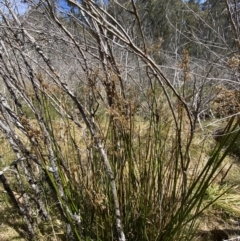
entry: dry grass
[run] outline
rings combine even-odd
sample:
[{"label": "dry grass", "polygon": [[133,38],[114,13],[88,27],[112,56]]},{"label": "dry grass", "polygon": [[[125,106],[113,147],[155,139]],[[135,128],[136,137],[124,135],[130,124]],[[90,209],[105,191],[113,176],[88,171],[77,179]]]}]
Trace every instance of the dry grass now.
[{"label": "dry grass", "polygon": [[0,185],[0,218],[1,216],[0,223],[0,240],[3,241],[8,241],[12,240],[13,241],[18,240],[22,241],[26,239],[23,238],[24,230],[24,226],[21,220],[22,220],[21,217],[16,214],[16,210],[12,209],[10,201],[7,195],[4,191],[1,184]]},{"label": "dry grass", "polygon": [[[75,184],[81,184],[86,190],[86,197],[93,207],[106,212],[106,203],[109,201],[104,194],[97,190],[93,183],[96,183],[96,173],[93,177],[91,170],[87,168],[84,164],[88,163],[88,158],[87,151],[88,147],[93,145],[92,141],[85,130],[85,126],[82,123],[82,128],[77,127],[73,122],[69,121],[65,122],[62,120],[52,120],[51,122],[54,139],[59,146],[64,159],[74,180]],[[239,190],[236,188],[223,196],[207,211],[200,217],[200,229],[206,231],[210,231],[217,227],[223,229],[230,227],[235,230],[234,226],[231,226],[231,220],[225,220],[227,215],[236,221],[239,216],[239,203],[236,201],[239,196]],[[208,160],[210,154],[215,142],[211,135],[211,129],[209,135],[204,135],[201,130],[194,137],[189,153],[190,162],[187,175],[189,183],[191,183]],[[222,180],[230,164],[233,163],[233,167],[229,172],[226,178],[227,183],[236,185],[239,180],[237,176],[240,168],[237,162],[233,162],[233,158],[227,157],[222,165],[222,169],[218,176],[214,181],[216,184],[211,193],[209,190],[209,197],[207,201],[211,200],[224,191],[220,185]],[[144,154],[137,142],[141,137],[141,146],[151,142],[151,137],[149,137],[149,123],[139,116],[134,118],[134,129],[132,135],[133,140],[132,144],[137,153],[144,156]],[[173,142],[175,137],[173,124],[167,117],[166,113],[161,134],[162,141],[165,142],[162,156],[168,160],[169,154],[173,149]],[[10,163],[15,158],[5,139],[2,139],[1,154],[4,159],[1,168]],[[61,225],[59,225],[57,217],[50,225],[54,225],[55,237],[52,233],[53,229],[45,230],[44,233],[51,233],[51,236],[38,237],[44,240],[57,240],[62,238]],[[105,145],[110,155],[114,152],[113,143],[107,138],[108,132],[108,119],[101,117],[101,127],[103,136],[106,140]],[[44,142],[39,127],[35,120],[29,119],[27,121],[29,131],[35,132],[35,136],[44,151]],[[144,162],[135,163],[133,174],[139,183],[141,178],[139,174],[143,166],[147,167],[147,162],[151,163],[149,157]],[[21,218],[17,217],[10,222],[4,219],[4,224],[10,228],[5,229],[6,233],[11,232],[12,227],[18,231],[18,222]],[[1,212],[11,219],[11,207],[8,212],[9,201],[6,199],[2,206]],[[125,185],[129,180],[129,166],[127,165],[123,168],[122,179],[119,177]],[[30,149],[32,148],[26,136],[17,132],[25,145]],[[183,138],[182,143],[184,147],[188,134],[187,127],[182,134]],[[135,188],[135,195],[140,195],[140,189]],[[82,166],[79,166],[78,159],[80,153]],[[104,176],[100,169],[98,176]],[[168,180],[167,186],[175,180]],[[19,238],[23,231],[19,230]],[[2,193],[1,198],[7,195]],[[152,145],[155,145],[153,136],[153,141]],[[74,146],[72,140],[76,141]],[[7,175],[11,175],[10,171]],[[180,181],[177,185],[181,185]]]},{"label": "dry grass", "polygon": [[[238,230],[236,223],[240,215],[239,211],[240,207],[239,199],[240,200],[239,188],[236,187],[224,195],[209,209],[199,218],[200,222],[200,230],[207,232],[216,229]],[[72,147],[69,147],[68,137],[74,136],[77,146],[82,154],[82,158],[86,160],[87,156],[83,153],[86,153],[86,148],[90,143],[82,128],[82,135],[75,136],[77,126],[72,123],[66,123],[57,121],[53,121],[53,126],[55,138],[61,148],[63,154],[66,156],[70,170],[75,177],[75,181],[79,183],[80,173],[78,165],[74,162],[76,153],[73,152]],[[2,206],[0,210],[3,222],[0,227],[1,229],[0,240],[23,240],[22,236],[24,232],[24,228],[21,222],[21,218],[17,216],[12,216],[12,210],[9,205],[9,201],[2,189],[0,197]],[[198,172],[207,160],[209,155],[209,152],[214,144],[214,140],[199,133],[198,133],[194,139],[190,153],[191,161],[188,175],[189,181],[196,176]],[[224,187],[219,184],[231,164],[233,165],[225,179],[225,183],[229,184],[238,185],[240,181],[238,177],[240,170],[240,166],[233,157],[227,157],[222,165],[223,169],[215,180],[216,183],[208,193],[210,199],[214,199],[219,194],[224,191]],[[10,148],[5,140],[2,139],[1,152],[0,154],[3,156],[4,162],[1,163],[2,167],[7,164],[14,158]],[[104,207],[104,198],[100,194],[94,193],[94,188],[91,192],[91,185],[89,185],[88,190],[89,200],[95,200],[93,204],[95,207],[100,206]],[[148,125],[139,119],[137,128],[140,132],[136,133],[136,137],[140,133],[141,136],[147,136]],[[61,237],[61,231],[54,237],[47,236],[41,238],[43,240],[59,240],[55,237]],[[31,126],[36,126],[34,120],[31,120]],[[93,177],[88,176],[87,181],[91,180]],[[138,175],[138,171],[136,168],[136,178]],[[26,137],[22,136],[24,142]],[[170,150],[171,146],[165,148]],[[127,170],[123,173],[127,174]],[[169,135],[171,133],[165,133]],[[99,198],[95,198],[99,195]],[[81,181],[83,183],[82,178]]]}]

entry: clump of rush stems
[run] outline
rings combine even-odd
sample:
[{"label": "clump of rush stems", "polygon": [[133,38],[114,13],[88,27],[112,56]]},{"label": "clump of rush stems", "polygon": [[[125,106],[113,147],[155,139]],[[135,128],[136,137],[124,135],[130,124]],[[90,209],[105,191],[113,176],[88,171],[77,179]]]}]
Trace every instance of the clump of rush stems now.
[{"label": "clump of rush stems", "polygon": [[[212,150],[207,158],[201,151],[198,156],[193,158],[197,122],[185,100],[189,69],[189,56],[187,51],[183,51],[182,69],[184,76],[183,86],[179,89],[175,88],[156,63],[148,56],[140,21],[134,1],[131,6],[142,37],[142,50],[124,28],[102,8],[90,1],[68,1],[81,13],[85,25],[73,18],[82,35],[83,42],[77,40],[66,23],[60,19],[51,2],[47,0],[44,6],[50,33],[53,34],[55,29],[63,42],[61,47],[69,51],[67,56],[62,53],[65,58],[70,56],[77,64],[76,72],[80,69],[73,86],[50,60],[45,49],[41,47],[35,34],[21,24],[21,20],[8,3],[6,6],[11,17],[2,19],[5,37],[2,41],[7,50],[1,56],[0,72],[6,92],[5,96],[1,93],[0,108],[0,128],[12,150],[11,160],[0,170],[0,179],[15,208],[22,216],[26,225],[26,236],[31,240],[38,240],[47,235],[54,239],[73,240],[159,240],[163,241],[182,240],[192,240],[195,234],[198,216],[216,199],[204,203],[204,195],[214,180],[223,161],[239,134],[230,138],[228,134]],[[131,75],[127,65],[119,64],[118,60],[122,53],[126,54],[126,63],[129,57],[135,68],[143,75]],[[225,128],[226,134],[236,127],[237,123],[233,117]],[[71,64],[63,60],[62,65],[69,69]],[[224,143],[228,143],[228,147],[223,151]],[[8,176],[8,171],[12,171],[13,175]],[[14,31],[22,28],[21,33]]]}]

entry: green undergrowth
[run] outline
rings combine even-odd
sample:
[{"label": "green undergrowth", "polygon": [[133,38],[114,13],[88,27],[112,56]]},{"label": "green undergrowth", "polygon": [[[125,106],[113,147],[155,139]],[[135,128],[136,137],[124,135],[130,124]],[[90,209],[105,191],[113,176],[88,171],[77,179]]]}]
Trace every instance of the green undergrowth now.
[{"label": "green undergrowth", "polygon": [[[177,236],[184,240],[193,240],[199,224],[197,219],[206,209],[214,204],[214,208],[238,216],[236,196],[228,186],[215,181],[215,174],[221,166],[221,159],[227,154],[223,150],[224,144],[215,144],[213,138],[206,138],[200,132],[195,135],[189,148],[182,150],[182,144],[187,144],[186,135],[182,135],[181,146],[176,138],[179,138],[173,127],[173,122],[165,116],[157,122],[153,115],[148,121],[138,116],[132,116],[128,121],[124,119],[100,116],[99,123],[103,125],[102,130],[104,144],[114,173],[117,189],[124,230],[128,240],[175,240]],[[57,158],[58,171],[65,195],[64,200],[60,195],[57,184],[52,173],[45,169],[49,164],[45,157],[40,155],[43,165],[39,173],[32,172],[41,188],[41,197],[45,202],[51,218],[50,222],[42,221],[33,204],[32,209],[35,213],[38,224],[38,238],[53,237],[64,238],[65,222],[70,223],[80,241],[84,237],[89,240],[115,240],[116,234],[114,222],[114,208],[112,204],[113,199],[109,180],[104,170],[105,168],[91,138],[87,135],[79,136],[80,129],[71,122],[64,122],[61,127],[65,138],[59,139],[59,125],[53,120],[49,119],[49,126],[53,140],[54,151]],[[65,217],[59,212],[60,208],[56,202],[60,202],[64,210],[70,209],[72,213],[80,213],[81,219],[81,225],[80,230],[71,216]],[[22,170],[18,169],[22,179],[22,187],[28,195],[34,197],[34,193]],[[19,193],[19,185],[12,174],[8,179],[14,191]],[[10,163],[13,157],[4,155],[4,163]],[[182,169],[183,165],[187,165],[187,174],[185,177]]]},{"label": "green undergrowth", "polygon": [[[2,139],[2,144],[6,147],[1,150],[3,157],[2,168],[11,164],[10,169],[1,176],[5,191],[9,196],[12,203],[4,202],[14,208],[24,220],[27,237],[32,240],[45,240],[49,239],[64,240],[118,240],[118,231],[116,227],[116,197],[119,207],[121,224],[127,240],[158,240],[162,241],[185,240],[194,240],[198,229],[201,224],[200,217],[213,207],[218,210],[238,216],[238,203],[231,201],[237,197],[232,188],[232,183],[223,185],[226,174],[230,172],[225,163],[232,148],[240,136],[238,131],[234,136],[228,134],[237,128],[238,124],[233,117],[226,125],[224,137],[217,143],[210,133],[206,135],[200,128],[191,129],[190,119],[188,114],[180,103],[172,111],[168,106],[166,99],[160,88],[154,88],[144,97],[147,104],[143,111],[130,105],[130,110],[126,110],[126,102],[117,100],[115,105],[110,107],[101,103],[89,119],[94,126],[94,134],[90,132],[83,120],[74,119],[75,113],[70,117],[56,110],[52,111],[53,105],[45,94],[34,102],[35,115],[28,113],[31,109],[21,108],[25,113],[20,120],[26,132],[16,131],[20,145],[20,150],[16,156],[20,153],[24,159],[16,163],[11,163],[16,159],[13,152],[6,139]],[[74,108],[74,104],[69,100],[62,103],[63,109]],[[116,186],[116,193],[113,192],[113,181]],[[105,160],[101,150],[105,151]]]}]

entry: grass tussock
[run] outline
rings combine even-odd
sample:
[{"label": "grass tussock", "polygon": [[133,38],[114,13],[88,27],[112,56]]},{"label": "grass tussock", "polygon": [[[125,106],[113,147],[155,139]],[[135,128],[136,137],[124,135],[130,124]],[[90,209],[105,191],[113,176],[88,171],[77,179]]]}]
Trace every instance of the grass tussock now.
[{"label": "grass tussock", "polygon": [[[96,115],[95,121],[101,131],[98,137],[102,139],[103,146],[108,156],[116,184],[122,223],[127,240],[173,240],[179,237],[183,240],[192,240],[197,226],[197,219],[204,210],[214,202],[216,207],[227,210],[227,206],[231,205],[233,213],[238,213],[230,203],[237,196],[225,194],[218,198],[226,190],[214,184],[215,176],[222,163],[221,159],[225,154],[221,147],[199,133],[193,136],[187,124],[186,116],[182,112],[178,117],[180,132],[174,128],[175,124],[168,111],[162,112],[166,108],[162,106],[159,110],[159,117],[152,113],[147,119],[136,113],[127,117],[116,110],[103,114]],[[63,118],[51,119],[50,112],[46,111],[46,128],[51,140],[45,140],[46,136],[39,122],[35,119],[22,117],[21,122],[25,129],[25,133],[17,131],[19,140],[26,147],[26,151],[37,157],[38,163],[25,159],[17,169],[16,177],[8,180],[18,205],[24,206],[28,203],[31,213],[35,213],[35,221],[38,225],[34,227],[39,238],[53,234],[60,239],[64,236],[65,225],[69,222],[77,238],[86,237],[90,239],[112,240],[115,234],[113,197],[110,180],[106,174],[105,168],[93,139],[83,122],[77,123]],[[40,189],[38,194],[45,208],[48,221],[44,221],[43,217],[35,203],[36,190],[32,188],[31,177]],[[58,180],[54,174],[53,167],[49,159],[50,150],[46,148],[46,141],[50,141],[55,159],[55,164]],[[4,156],[5,160],[10,164],[11,157]],[[22,194],[21,201],[16,197]],[[74,215],[79,216],[79,220],[75,219]],[[27,193],[26,201],[23,193]],[[32,140],[37,141],[37,146]],[[208,150],[212,155],[207,155]],[[215,149],[211,148],[215,145]]]}]

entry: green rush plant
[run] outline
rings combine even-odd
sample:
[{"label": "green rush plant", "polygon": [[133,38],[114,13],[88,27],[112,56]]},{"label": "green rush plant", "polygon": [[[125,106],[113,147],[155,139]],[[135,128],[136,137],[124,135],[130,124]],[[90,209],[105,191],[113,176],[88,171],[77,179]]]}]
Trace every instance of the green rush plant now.
[{"label": "green rush plant", "polygon": [[[74,8],[66,15],[73,21],[71,26],[77,25],[81,31],[78,36],[62,20],[52,1],[46,0],[46,4],[31,6],[35,11],[43,11],[44,21],[48,33],[47,38],[53,38],[48,44],[55,44],[50,47],[39,43],[38,35],[44,31],[30,31],[25,21],[16,14],[10,4],[5,4],[11,17],[5,16],[2,20],[4,36],[0,43],[4,45],[3,51],[0,56],[0,74],[5,93],[0,93],[0,129],[11,149],[12,154],[10,160],[4,157],[6,165],[0,169],[0,179],[13,207],[23,218],[25,224],[26,236],[29,240],[50,239],[59,240],[146,241],[156,241],[193,240],[198,226],[198,218],[218,197],[205,202],[206,194],[221,170],[223,161],[239,138],[238,122],[233,116],[228,122],[221,140],[215,143],[209,155],[204,153],[205,142],[214,142],[209,138],[202,142],[196,151],[196,138],[203,133],[198,129],[197,116],[193,114],[185,100],[188,91],[185,86],[189,69],[188,60],[189,56],[186,51],[183,86],[177,89],[149,55],[135,2],[131,0],[131,12],[141,37],[137,40],[129,34],[127,30],[102,7],[91,0],[85,1],[66,1]],[[74,72],[74,84],[67,77],[70,71]],[[82,15],[78,18],[72,14],[77,13]],[[43,72],[44,79],[38,72]],[[229,135],[234,130],[236,135]]]}]

